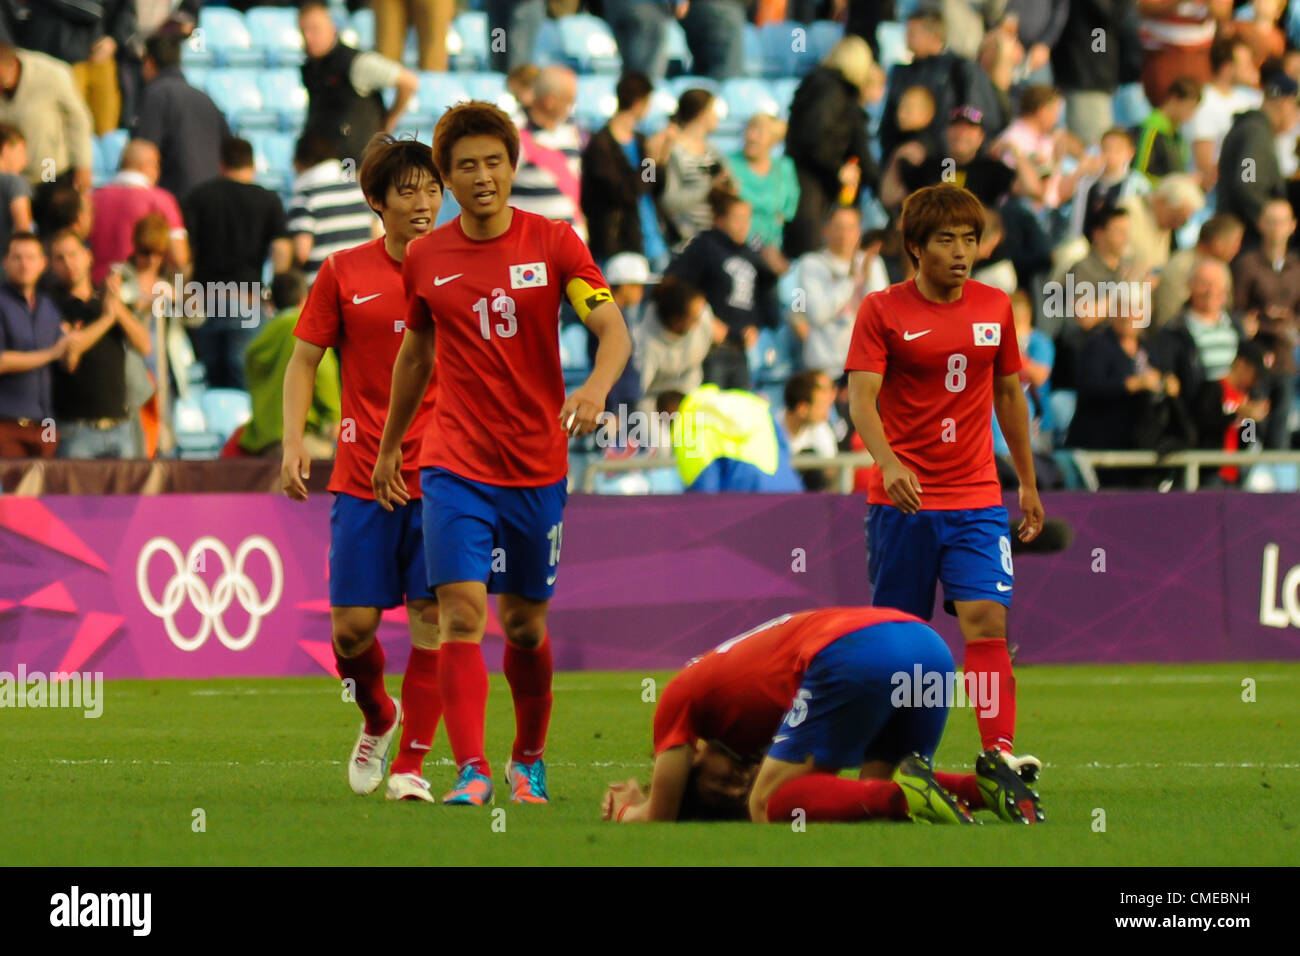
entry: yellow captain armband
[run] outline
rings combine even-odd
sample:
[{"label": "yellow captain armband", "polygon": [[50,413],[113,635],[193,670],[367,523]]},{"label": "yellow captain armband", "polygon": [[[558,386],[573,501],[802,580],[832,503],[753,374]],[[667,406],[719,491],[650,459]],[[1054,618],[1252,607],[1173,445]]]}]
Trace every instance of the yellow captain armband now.
[{"label": "yellow captain armband", "polygon": [[605,288],[595,288],[579,277],[569,281],[565,289],[568,300],[576,312],[581,321],[585,323],[589,314],[600,305],[614,301],[611,292]]}]

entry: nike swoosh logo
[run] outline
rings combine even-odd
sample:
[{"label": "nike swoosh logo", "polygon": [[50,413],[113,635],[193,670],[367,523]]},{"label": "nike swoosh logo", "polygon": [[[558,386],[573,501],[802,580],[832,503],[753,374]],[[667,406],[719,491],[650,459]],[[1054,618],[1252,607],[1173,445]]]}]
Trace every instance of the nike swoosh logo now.
[{"label": "nike swoosh logo", "polygon": [[773,738],[773,743],[779,743],[784,741],[788,739],[788,735],[778,735]]},{"label": "nike swoosh logo", "polygon": [[553,586],[557,579],[557,574],[553,574],[547,576],[547,586]]},{"label": "nike swoosh logo", "polygon": [[382,293],[376,293],[365,297],[360,297],[354,294],[352,301],[353,305],[360,305],[372,300],[382,295]]},{"label": "nike swoosh logo", "polygon": [[903,336],[906,341],[910,341],[920,337],[932,331],[933,330],[924,330],[916,333],[904,332]]},{"label": "nike swoosh logo", "polygon": [[463,272],[449,276],[443,277],[434,277],[434,286],[440,286],[462,276]]},{"label": "nike swoosh logo", "polygon": [[1012,585],[1005,585],[1001,582],[997,582],[996,585],[997,589],[1002,592],[1008,592],[1012,590]]}]

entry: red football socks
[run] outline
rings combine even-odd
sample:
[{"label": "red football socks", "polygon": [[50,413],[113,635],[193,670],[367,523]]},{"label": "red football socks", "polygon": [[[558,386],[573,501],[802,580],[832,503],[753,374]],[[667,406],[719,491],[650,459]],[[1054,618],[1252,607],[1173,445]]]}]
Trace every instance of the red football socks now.
[{"label": "red football socks", "polygon": [[978,786],[976,776],[972,774],[959,774],[935,771],[934,775],[936,782],[947,791],[962,800],[973,809],[979,809],[985,806],[983,796]]},{"label": "red football socks", "polygon": [[966,644],[964,672],[967,677],[968,696],[976,689],[980,700],[970,702],[976,705],[976,718],[984,750],[997,749],[1011,751],[1014,737],[1016,713],[1015,681],[1005,639],[971,641]]},{"label": "red football socks", "polygon": [[375,736],[383,734],[391,727],[396,715],[395,704],[388,694],[384,684],[384,668],[385,656],[377,638],[360,654],[350,658],[340,657],[336,648],[334,653],[337,668],[341,678],[352,681],[354,697],[364,717],[366,733]]},{"label": "red football socks", "polygon": [[490,776],[490,767],[484,755],[484,735],[488,680],[480,644],[460,641],[446,641],[439,650],[438,685],[440,689],[446,730],[454,759],[460,769],[473,763],[482,774]]},{"label": "red football socks", "polygon": [[879,779],[855,780],[824,773],[813,773],[787,782],[770,798],[767,807],[768,822],[792,822],[796,810],[803,809],[806,821],[843,822],[875,819],[908,820],[907,803],[901,788],[891,780]]},{"label": "red football socks", "polygon": [[547,634],[536,648],[523,648],[507,642],[503,662],[504,673],[510,687],[515,711],[516,733],[511,759],[515,762],[530,763],[542,758],[552,709],[552,686],[553,664],[551,643]]},{"label": "red football socks", "polygon": [[391,766],[391,774],[408,773],[421,774],[424,760],[431,747],[442,710],[442,703],[439,682],[439,651],[412,647],[402,684],[401,695],[404,717],[399,751]]}]

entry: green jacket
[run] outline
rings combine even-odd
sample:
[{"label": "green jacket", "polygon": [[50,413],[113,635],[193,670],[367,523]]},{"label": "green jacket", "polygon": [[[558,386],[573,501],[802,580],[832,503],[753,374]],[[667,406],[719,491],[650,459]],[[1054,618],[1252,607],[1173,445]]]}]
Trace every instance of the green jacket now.
[{"label": "green jacket", "polygon": [[[286,369],[297,341],[293,333],[302,307],[294,307],[276,314],[250,345],[245,354],[245,371],[251,397],[252,416],[239,440],[240,448],[256,455],[283,440],[283,386]],[[340,375],[337,359],[333,350],[326,350],[317,369],[313,398],[307,417],[306,431],[322,434],[341,418],[341,398]]]}]

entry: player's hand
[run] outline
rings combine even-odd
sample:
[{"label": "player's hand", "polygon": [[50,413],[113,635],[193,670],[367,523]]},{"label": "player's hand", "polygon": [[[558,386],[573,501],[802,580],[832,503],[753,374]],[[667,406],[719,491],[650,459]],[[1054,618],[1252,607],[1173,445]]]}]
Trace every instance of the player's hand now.
[{"label": "player's hand", "polygon": [[643,803],[646,799],[637,780],[633,778],[620,783],[611,783],[602,800],[602,820],[618,820],[620,814],[625,808]]},{"label": "player's hand", "polygon": [[280,475],[282,492],[289,498],[296,501],[307,501],[309,496],[305,481],[309,478],[311,460],[300,443],[292,444],[285,443],[283,450]]},{"label": "player's hand", "polygon": [[1022,485],[1019,492],[1019,505],[1023,516],[1018,528],[1018,536],[1022,542],[1028,543],[1034,540],[1042,530],[1044,522],[1044,510],[1037,489]]},{"label": "player's hand", "polygon": [[394,511],[394,505],[403,506],[409,502],[410,496],[402,475],[402,457],[400,448],[388,455],[381,452],[372,471],[372,488],[377,502],[387,511]]},{"label": "player's hand", "polygon": [[888,465],[882,465],[882,476],[885,490],[895,507],[906,514],[914,514],[920,510],[922,489],[917,475],[896,460]]},{"label": "player's hand", "polygon": [[577,389],[567,398],[558,416],[560,425],[570,437],[588,434],[595,430],[599,423],[599,418],[604,410],[606,396],[586,383]]}]

